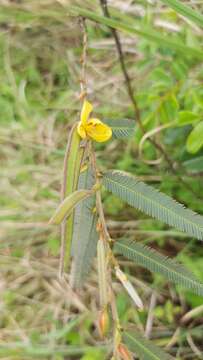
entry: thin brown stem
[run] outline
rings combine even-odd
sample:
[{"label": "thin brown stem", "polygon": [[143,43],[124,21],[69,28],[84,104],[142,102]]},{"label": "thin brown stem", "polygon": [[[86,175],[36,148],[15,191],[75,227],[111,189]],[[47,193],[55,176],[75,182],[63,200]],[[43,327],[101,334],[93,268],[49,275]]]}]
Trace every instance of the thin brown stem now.
[{"label": "thin brown stem", "polygon": [[81,64],[81,71],[80,86],[81,90],[80,99],[83,101],[87,94],[86,69],[87,59],[87,55],[88,39],[85,21],[85,18],[81,17],[79,19],[79,22],[82,34],[82,41],[83,43],[82,50],[83,48],[82,53],[80,60]]},{"label": "thin brown stem", "polygon": [[[133,105],[136,116],[136,118],[140,125],[142,126],[140,120],[140,113],[138,105],[135,96],[134,98],[133,90],[131,82],[130,77],[126,68],[122,47],[119,36],[116,30],[115,29],[110,27],[112,34],[114,38],[117,50],[120,63],[121,67],[125,80],[125,82],[128,93],[129,96]],[[111,17],[108,9],[107,0],[100,0],[100,3],[103,10],[104,15],[109,18]]]}]

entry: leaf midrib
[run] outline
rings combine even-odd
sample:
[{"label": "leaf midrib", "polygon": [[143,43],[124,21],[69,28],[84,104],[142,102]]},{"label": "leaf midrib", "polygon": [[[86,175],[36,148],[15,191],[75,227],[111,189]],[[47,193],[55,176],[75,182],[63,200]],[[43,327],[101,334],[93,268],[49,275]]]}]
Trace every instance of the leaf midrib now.
[{"label": "leaf midrib", "polygon": [[[174,214],[178,216],[179,218],[184,220],[196,227],[202,232],[203,232],[203,227],[182,216],[181,216],[176,212],[157,202],[153,199],[150,199],[144,195],[143,194],[143,193],[136,191],[125,186],[119,182],[111,179],[113,178],[108,177],[108,180],[115,184],[116,184],[128,191],[131,191],[133,193],[138,194],[138,196],[142,196],[146,201],[151,202],[157,205],[157,204],[161,207],[174,215]],[[138,181],[137,184],[139,183]],[[186,208],[185,210],[187,210]],[[180,227],[179,229],[181,229]]]},{"label": "leaf midrib", "polygon": [[[173,269],[169,268],[162,263],[156,262],[157,261],[152,258],[149,258],[149,257],[143,254],[140,255],[142,256],[148,260],[149,260],[154,263],[158,266],[162,267],[173,272],[174,274],[178,274],[178,276],[183,277],[181,278],[185,279],[190,282],[199,287],[201,291],[202,284],[197,281],[185,276],[181,273],[177,272]],[[136,252],[140,254],[137,250],[133,249],[126,245],[120,242],[117,242],[118,245],[132,252]],[[171,281],[170,279],[169,281]]]}]

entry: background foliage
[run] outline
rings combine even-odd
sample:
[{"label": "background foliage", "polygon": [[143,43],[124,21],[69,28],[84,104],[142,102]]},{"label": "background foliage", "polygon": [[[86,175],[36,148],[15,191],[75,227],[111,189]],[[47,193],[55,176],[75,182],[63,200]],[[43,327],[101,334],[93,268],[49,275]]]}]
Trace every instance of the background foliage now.
[{"label": "background foliage", "polygon": [[[72,123],[77,120],[80,108],[79,97],[80,60],[82,43],[80,26],[71,6],[76,5],[90,9],[99,19],[100,24],[87,20],[89,43],[87,71],[88,77],[88,92],[100,119],[135,119],[134,110],[128,95],[111,32],[102,19],[99,1],[76,2],[47,0],[11,1],[3,0],[0,4],[0,150],[1,176],[0,199],[0,270],[1,307],[0,322],[0,356],[5,359],[69,359],[76,358],[86,360],[108,358],[108,343],[99,341],[95,321],[97,317],[97,278],[94,270],[80,295],[72,292],[67,283],[61,284],[58,280],[59,233],[45,225],[58,203],[63,160],[68,132]],[[112,0],[110,10],[117,27],[127,23],[131,31],[120,32],[125,59],[146,132],[159,127],[164,127],[153,136],[164,148],[175,166],[176,173],[172,173],[166,161],[150,142],[145,141],[141,152],[139,145],[143,134],[137,125],[135,134],[128,142],[115,140],[104,145],[98,145],[98,159],[102,169],[115,167],[132,173],[201,214],[203,194],[202,179],[203,167],[202,132],[203,96],[202,28],[201,23],[192,22],[160,1],[128,1]],[[139,285],[145,304],[149,303],[152,288],[159,289],[152,337],[155,344],[169,347],[172,355],[180,359],[196,359],[200,350],[203,324],[201,306],[198,316],[184,318],[189,311],[203,304],[200,297],[166,284],[163,279],[139,268],[131,267],[130,261],[122,261],[123,265],[132,280]],[[181,233],[148,218],[122,203],[112,195],[104,193],[107,220],[111,234],[115,239],[126,233],[131,237],[160,250],[165,255],[177,257],[203,281],[202,244]],[[139,313],[115,280],[118,309],[124,326],[130,322],[132,328],[144,329],[148,310]],[[184,2],[202,14],[202,4],[194,1]],[[170,346],[170,340],[179,325],[176,342]],[[161,159],[152,165],[145,162],[153,159]],[[179,175],[184,179],[184,185],[180,180]]]}]

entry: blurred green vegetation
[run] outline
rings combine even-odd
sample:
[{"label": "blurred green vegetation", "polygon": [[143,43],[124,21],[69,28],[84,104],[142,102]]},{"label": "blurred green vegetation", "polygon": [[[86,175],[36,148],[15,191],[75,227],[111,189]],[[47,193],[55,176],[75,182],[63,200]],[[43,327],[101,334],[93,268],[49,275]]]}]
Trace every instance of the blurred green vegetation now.
[{"label": "blurred green vegetation", "polygon": [[[4,359],[67,359],[100,360],[109,358],[110,341],[100,341],[96,325],[97,314],[97,280],[95,267],[83,291],[79,294],[73,293],[67,283],[61,284],[58,280],[58,258],[60,238],[59,232],[45,225],[59,201],[63,159],[68,134],[71,124],[78,119],[81,105],[79,99],[80,61],[82,41],[78,19],[69,11],[74,2],[47,0],[12,1],[6,0],[0,3],[0,160],[1,167],[0,208],[0,287],[2,295],[0,301],[0,357]],[[147,37],[120,33],[126,63],[140,111],[145,131],[158,130],[153,136],[163,147],[176,167],[176,174],[172,173],[166,161],[149,141],[145,141],[140,152],[139,145],[143,135],[138,125],[134,138],[127,142],[117,140],[97,146],[98,161],[101,168],[115,168],[129,171],[203,215],[203,188],[202,184],[203,164],[203,84],[203,60],[189,52],[184,55],[162,43],[151,42]],[[115,45],[109,27],[87,20],[88,54],[87,71],[88,93],[100,118],[135,119],[133,107],[128,96]],[[122,203],[111,195],[104,194],[106,215],[111,233],[115,239],[126,232],[132,237],[150,244],[169,256],[177,257],[203,281],[202,244],[153,221]],[[109,9],[117,21],[123,21],[147,30],[150,35],[151,28],[178,41],[182,44],[201,51],[203,30],[159,2],[130,1],[125,5],[123,1],[113,0]],[[155,343],[166,347],[185,313],[203,304],[201,298],[167,284],[157,275],[152,275],[123,261],[124,266],[129,275],[139,280],[144,299],[148,302],[149,289],[156,289],[159,294],[156,308],[153,335]],[[182,325],[176,342],[170,347],[171,353],[178,359],[198,359],[188,340],[189,333],[202,352],[201,336],[203,327],[202,313]],[[117,303],[123,326],[130,323],[132,327],[144,328],[147,316],[147,309],[141,313],[137,312],[130,300],[117,283]],[[74,4],[86,7],[100,15],[99,1],[78,1]],[[196,4],[196,10],[202,12],[202,5]],[[128,226],[123,226],[123,221],[129,221]],[[185,180],[183,184],[179,179],[179,175]]]}]

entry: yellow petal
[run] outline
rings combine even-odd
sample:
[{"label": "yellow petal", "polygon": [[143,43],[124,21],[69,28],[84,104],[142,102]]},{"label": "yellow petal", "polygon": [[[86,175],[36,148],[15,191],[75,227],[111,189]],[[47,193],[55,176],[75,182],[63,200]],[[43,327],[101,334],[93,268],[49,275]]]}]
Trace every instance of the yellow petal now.
[{"label": "yellow petal", "polygon": [[82,110],[81,113],[80,120],[84,126],[85,123],[86,124],[90,114],[91,113],[93,108],[92,104],[85,100],[83,104]]},{"label": "yellow petal", "polygon": [[81,138],[84,139],[87,137],[87,136],[84,125],[83,126],[82,122],[79,122],[77,126],[77,131]]},{"label": "yellow petal", "polygon": [[98,142],[104,142],[110,139],[112,135],[112,131],[110,127],[105,124],[98,119],[95,119],[91,118],[87,123],[85,127],[87,135],[94,140]]}]

